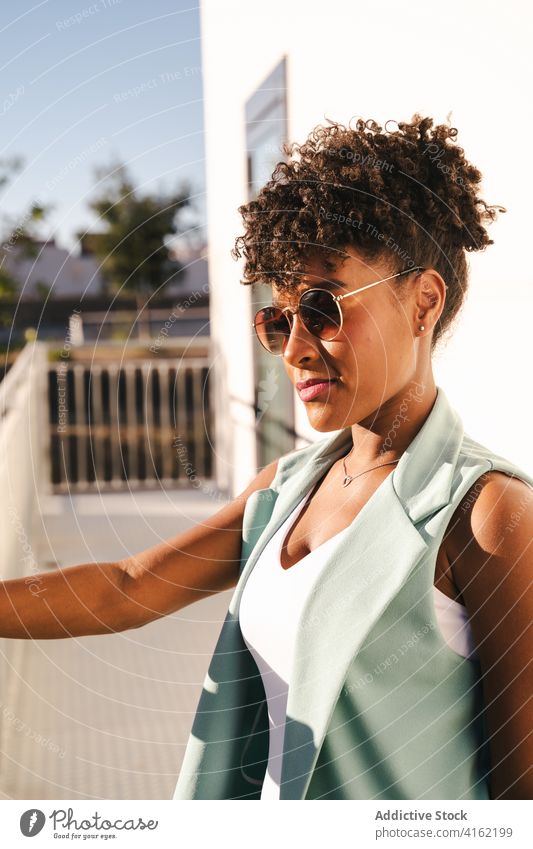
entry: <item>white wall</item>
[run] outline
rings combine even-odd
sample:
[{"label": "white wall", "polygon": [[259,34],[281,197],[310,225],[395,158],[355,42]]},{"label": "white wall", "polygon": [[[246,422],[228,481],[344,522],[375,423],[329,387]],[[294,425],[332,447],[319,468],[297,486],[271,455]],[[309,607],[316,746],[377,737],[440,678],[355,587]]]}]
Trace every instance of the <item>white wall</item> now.
[{"label": "white wall", "polygon": [[[326,4],[291,0],[270,0],[269,4],[247,0],[202,0],[202,36],[207,166],[209,260],[212,285],[212,330],[219,349],[219,363],[226,362],[227,392],[251,402],[252,333],[248,325],[250,292],[239,283],[240,266],[229,256],[235,238],[242,230],[237,208],[246,198],[244,103],[285,52],[288,56],[289,140],[303,142],[313,127],[329,118],[347,123],[352,117],[409,120],[415,111],[431,115],[439,123],[450,113],[467,156],[484,174],[483,198],[509,209],[489,230],[496,243],[480,254],[471,256],[471,290],[461,319],[445,350],[435,358],[435,377],[457,408],[470,435],[527,468],[533,468],[533,447],[529,438],[532,411],[530,321],[533,304],[532,267],[529,255],[531,168],[527,142],[533,130],[533,115],[530,102],[532,20],[525,3],[514,0],[506,3],[451,0],[444,5],[412,0],[407,5],[388,0],[374,4],[332,0]],[[229,405],[222,423],[226,433],[233,422],[231,445],[225,444],[222,466],[233,479],[235,491],[243,488],[253,474],[253,431],[243,409],[235,402]],[[302,404],[296,399],[296,429],[312,436]]]}]

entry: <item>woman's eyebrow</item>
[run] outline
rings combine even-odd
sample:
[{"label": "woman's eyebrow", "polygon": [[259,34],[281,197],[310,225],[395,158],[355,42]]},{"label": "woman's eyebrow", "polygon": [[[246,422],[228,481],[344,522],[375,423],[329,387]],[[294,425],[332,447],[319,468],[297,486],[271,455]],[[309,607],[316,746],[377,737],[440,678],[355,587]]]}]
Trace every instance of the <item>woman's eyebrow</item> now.
[{"label": "woman's eyebrow", "polygon": [[[330,278],[314,282],[309,284],[308,288],[322,288],[335,290],[339,288],[346,288],[348,284],[335,278]],[[279,300],[274,296],[273,297],[272,305],[277,307],[282,305],[283,302]],[[303,289],[302,293],[307,290]]]},{"label": "woman's eyebrow", "polygon": [[347,284],[342,281],[335,278],[326,278],[328,279],[313,281],[315,282],[310,283],[308,288],[334,288],[345,287]]},{"label": "woman's eyebrow", "polygon": [[335,278],[329,278],[317,284],[318,287],[327,288],[344,288],[347,284],[344,282]]}]

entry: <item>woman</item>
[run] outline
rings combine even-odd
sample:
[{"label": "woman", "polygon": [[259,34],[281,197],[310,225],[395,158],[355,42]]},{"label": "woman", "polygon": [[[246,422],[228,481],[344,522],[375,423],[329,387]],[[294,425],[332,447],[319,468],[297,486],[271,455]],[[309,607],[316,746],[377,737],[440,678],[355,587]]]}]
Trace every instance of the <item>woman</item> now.
[{"label": "woman", "polygon": [[215,592],[236,587],[203,687],[174,798],[251,799],[421,799],[532,798],[533,790],[531,727],[531,595],[532,477],[465,434],[461,421],[432,375],[431,353],[461,307],[467,284],[465,253],[491,244],[484,226],[496,212],[476,195],[481,176],[455,144],[456,129],[417,115],[391,132],[359,119],[354,130],[335,123],[315,129],[306,143],[286,149],[299,155],[279,165],[256,199],[241,208],[247,230],[236,242],[234,256],[246,256],[244,283],[271,284],[273,305],[259,310],[253,323],[261,345],[282,359],[315,430],[330,435],[267,466],[238,497],[207,521],[168,541],[118,563],[75,566],[41,578],[47,590],[32,598],[22,579],[4,582],[0,599],[1,636],[47,638],[112,632],[142,625]]}]

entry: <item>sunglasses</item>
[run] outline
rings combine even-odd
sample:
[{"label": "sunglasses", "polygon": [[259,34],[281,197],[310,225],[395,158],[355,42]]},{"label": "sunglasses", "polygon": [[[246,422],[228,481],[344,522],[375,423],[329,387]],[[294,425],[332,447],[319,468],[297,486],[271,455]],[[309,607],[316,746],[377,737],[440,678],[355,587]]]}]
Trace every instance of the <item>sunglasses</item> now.
[{"label": "sunglasses", "polygon": [[294,311],[287,307],[282,309],[273,305],[261,308],[255,314],[253,326],[260,343],[270,353],[277,356],[282,355],[285,343],[289,338],[292,326],[292,318],[297,312],[306,329],[317,338],[326,341],[332,341],[339,335],[343,324],[343,316],[340,304],[341,300],[384,282],[403,275],[424,271],[423,267],[413,267],[369,284],[358,289],[341,295],[335,295],[327,289],[312,288],[303,292]]}]

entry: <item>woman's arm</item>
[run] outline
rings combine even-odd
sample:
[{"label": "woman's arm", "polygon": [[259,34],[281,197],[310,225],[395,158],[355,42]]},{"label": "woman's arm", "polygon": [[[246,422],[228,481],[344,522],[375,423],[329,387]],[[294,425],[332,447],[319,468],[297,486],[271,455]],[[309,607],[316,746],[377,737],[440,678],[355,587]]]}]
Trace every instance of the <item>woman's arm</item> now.
[{"label": "woman's arm", "polygon": [[479,496],[473,488],[473,504],[469,510],[457,515],[458,525],[451,552],[454,579],[465,601],[480,659],[491,757],[491,799],[533,799],[533,490],[525,482],[494,470],[482,476]]},{"label": "woman's arm", "polygon": [[110,633],[138,627],[182,608],[200,599],[235,586],[239,575],[244,510],[247,499],[254,491],[269,487],[278,466],[276,460],[263,469],[243,492],[211,517],[168,540],[142,552],[117,562],[79,565],[26,577],[0,582],[0,637],[48,639]]}]

